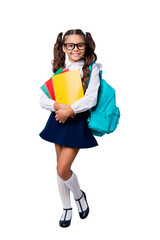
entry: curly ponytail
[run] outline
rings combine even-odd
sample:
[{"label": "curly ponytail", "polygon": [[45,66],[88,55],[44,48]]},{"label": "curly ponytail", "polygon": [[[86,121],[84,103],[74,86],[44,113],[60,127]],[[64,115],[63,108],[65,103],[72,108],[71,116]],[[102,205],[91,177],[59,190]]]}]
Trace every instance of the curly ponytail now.
[{"label": "curly ponytail", "polygon": [[62,37],[63,33],[62,32],[58,34],[56,44],[55,42],[54,49],[54,60],[52,61],[53,67],[53,72],[56,72],[60,67],[64,68],[65,66],[65,54],[62,49],[63,43]]},{"label": "curly ponytail", "polygon": [[85,93],[88,86],[88,82],[90,74],[90,72],[88,68],[91,64],[97,60],[97,57],[94,51],[95,51],[95,43],[90,33],[88,32],[87,31],[85,35],[82,31],[83,30],[77,29],[71,29],[73,30],[68,30],[64,35],[62,39],[62,37],[63,33],[62,32],[58,34],[57,40],[54,46],[54,60],[52,61],[53,67],[53,72],[56,72],[61,66],[61,68],[65,68],[65,53],[64,53],[62,48],[65,41],[65,38],[70,35],[73,34],[81,35],[83,37],[86,44],[86,48],[84,56],[84,65],[82,69],[83,71],[83,77],[82,82],[84,93]]},{"label": "curly ponytail", "polygon": [[97,60],[97,57],[95,53],[94,54],[95,47],[95,43],[90,33],[88,32],[86,32],[86,38],[85,36],[87,46],[84,57],[84,65],[82,69],[83,69],[83,78],[84,85],[83,87],[85,92],[88,85],[88,82],[90,74],[90,70],[88,68],[91,64]]}]

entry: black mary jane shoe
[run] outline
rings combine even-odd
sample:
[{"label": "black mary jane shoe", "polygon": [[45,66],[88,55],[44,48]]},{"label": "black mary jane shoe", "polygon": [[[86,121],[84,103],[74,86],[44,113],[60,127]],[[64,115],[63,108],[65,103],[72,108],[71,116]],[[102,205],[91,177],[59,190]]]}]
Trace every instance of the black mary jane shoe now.
[{"label": "black mary jane shoe", "polygon": [[[86,194],[81,190],[82,191],[82,195],[79,199],[75,199],[75,201],[78,201],[81,209],[81,212],[79,212],[79,215],[81,219],[84,219],[88,216],[89,212],[89,207],[87,201]],[[85,202],[86,201],[87,207],[88,208],[84,211],[81,204],[80,200],[81,200],[84,195]]]},{"label": "black mary jane shoe", "polygon": [[60,220],[59,223],[60,227],[61,227],[65,228],[70,226],[71,222],[71,218],[70,220],[65,220],[67,215],[67,211],[70,210],[72,210],[72,208],[67,208],[69,209],[62,209],[66,211],[65,214],[64,220]]}]

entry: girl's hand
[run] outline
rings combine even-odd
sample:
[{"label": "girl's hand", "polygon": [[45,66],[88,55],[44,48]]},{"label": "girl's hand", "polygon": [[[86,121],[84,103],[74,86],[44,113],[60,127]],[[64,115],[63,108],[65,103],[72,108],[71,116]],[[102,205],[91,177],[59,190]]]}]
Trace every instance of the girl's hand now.
[{"label": "girl's hand", "polygon": [[[76,115],[73,110],[69,104],[64,104],[55,102],[54,105],[56,116],[55,115],[56,120],[60,122],[65,123],[65,122],[68,118],[69,117],[74,118]],[[64,111],[59,111],[59,110],[63,110]]]},{"label": "girl's hand", "polygon": [[61,123],[65,123],[68,118],[69,117],[74,118],[76,114],[75,114],[73,110],[70,106],[69,104],[68,107],[60,109],[55,112],[56,114],[55,116],[56,120],[60,122]]},{"label": "girl's hand", "polygon": [[65,123],[69,116],[67,109],[60,109],[55,112],[56,113],[55,117],[58,122],[59,120],[59,123]]}]

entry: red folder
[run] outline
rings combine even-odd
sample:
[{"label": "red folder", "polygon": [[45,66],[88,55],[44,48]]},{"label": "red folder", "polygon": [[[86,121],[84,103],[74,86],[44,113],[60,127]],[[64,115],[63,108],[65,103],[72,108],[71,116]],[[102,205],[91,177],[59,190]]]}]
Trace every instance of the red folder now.
[{"label": "red folder", "polygon": [[53,86],[52,82],[52,78],[49,79],[49,80],[45,82],[45,84],[49,93],[51,97],[51,99],[55,100],[55,95]]}]

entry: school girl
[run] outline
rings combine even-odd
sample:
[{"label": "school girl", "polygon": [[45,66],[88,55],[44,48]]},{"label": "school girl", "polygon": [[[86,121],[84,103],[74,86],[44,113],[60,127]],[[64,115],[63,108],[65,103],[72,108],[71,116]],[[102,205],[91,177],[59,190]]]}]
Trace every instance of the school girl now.
[{"label": "school girl", "polygon": [[[57,40],[54,46],[54,60],[52,61],[53,67],[53,72],[56,72],[60,67],[63,69],[69,68],[70,70],[80,69],[83,88],[85,95],[80,99],[71,105],[59,103],[48,98],[43,92],[41,93],[40,102],[41,107],[51,111],[50,116],[44,128],[40,134],[40,137],[47,141],[54,143],[57,157],[57,178],[60,195],[63,206],[63,213],[58,224],[62,227],[66,227],[70,226],[72,217],[72,208],[70,198],[70,191],[72,192],[77,205],[78,212],[81,219],[85,219],[89,213],[89,207],[85,192],[81,190],[77,176],[71,169],[71,166],[76,156],[81,148],[89,148],[97,146],[98,144],[95,138],[88,127],[87,120],[89,114],[89,110],[96,105],[99,86],[100,85],[99,70],[99,65],[95,63],[92,67],[90,82],[88,86],[88,81],[90,74],[90,70],[87,68],[98,59],[94,51],[95,49],[95,43],[90,33],[85,33],[78,29],[77,29],[67,31],[63,36],[63,32],[59,33]],[[68,57],[68,61],[66,61],[66,53]]]}]

